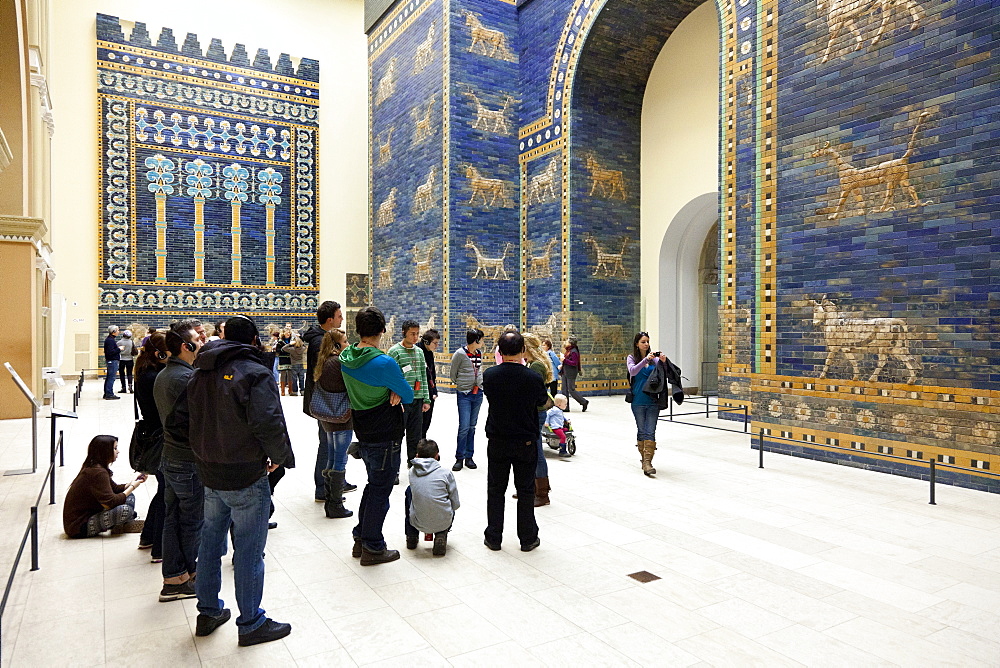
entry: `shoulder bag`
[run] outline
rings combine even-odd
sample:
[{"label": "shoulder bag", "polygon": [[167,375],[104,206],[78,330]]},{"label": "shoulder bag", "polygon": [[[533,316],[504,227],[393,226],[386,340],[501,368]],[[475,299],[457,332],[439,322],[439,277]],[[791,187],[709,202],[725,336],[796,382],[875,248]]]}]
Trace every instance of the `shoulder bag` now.
[{"label": "shoulder bag", "polygon": [[310,414],[317,420],[334,424],[343,424],[351,420],[351,407],[347,392],[331,392],[324,390],[320,384],[316,383],[313,387],[313,392],[310,404]]},{"label": "shoulder bag", "polygon": [[150,429],[149,423],[139,416],[137,399],[134,394],[135,424],[129,448],[129,463],[136,472],[152,474],[159,470],[164,438],[162,428]]}]

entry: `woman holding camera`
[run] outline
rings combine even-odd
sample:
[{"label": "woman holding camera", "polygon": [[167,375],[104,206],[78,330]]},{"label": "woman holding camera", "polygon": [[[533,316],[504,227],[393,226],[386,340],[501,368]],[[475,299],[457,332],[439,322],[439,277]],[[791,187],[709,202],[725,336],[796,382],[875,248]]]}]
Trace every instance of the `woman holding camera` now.
[{"label": "woman holding camera", "polygon": [[640,452],[643,472],[649,477],[657,472],[651,463],[656,449],[655,433],[660,407],[651,396],[642,391],[656,365],[666,362],[666,356],[658,352],[651,352],[648,332],[639,332],[634,337],[632,354],[627,357],[627,365],[633,396],[631,405],[637,428],[637,448]]}]

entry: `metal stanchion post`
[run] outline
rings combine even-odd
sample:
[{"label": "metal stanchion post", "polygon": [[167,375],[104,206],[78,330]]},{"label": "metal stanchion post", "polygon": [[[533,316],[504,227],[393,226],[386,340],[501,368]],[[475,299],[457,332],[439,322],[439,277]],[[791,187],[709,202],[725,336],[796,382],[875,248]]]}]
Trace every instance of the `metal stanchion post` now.
[{"label": "metal stanchion post", "polygon": [[31,530],[30,534],[31,538],[31,571],[35,571],[39,570],[38,537],[38,510],[37,506],[32,506],[30,510],[31,524]]},{"label": "metal stanchion post", "polygon": [[743,409],[744,415],[744,433],[749,433],[749,424],[748,407],[744,405]]},{"label": "metal stanchion post", "polygon": [[929,460],[930,468],[930,496],[929,505],[936,505],[935,495],[936,473],[936,463],[934,459]]},{"label": "metal stanchion post", "polygon": [[[50,412],[50,417],[52,421],[51,427],[50,448],[50,453],[52,453],[52,460],[54,463],[54,458],[56,439],[56,422],[57,418],[62,417],[77,419],[78,417],[77,412],[61,410],[53,407]],[[60,447],[60,465],[64,465],[64,458]],[[63,434],[60,430],[60,436]]]},{"label": "metal stanchion post", "polygon": [[764,469],[764,430],[765,429],[761,428],[759,434],[759,439],[758,443],[759,449],[759,468]]}]

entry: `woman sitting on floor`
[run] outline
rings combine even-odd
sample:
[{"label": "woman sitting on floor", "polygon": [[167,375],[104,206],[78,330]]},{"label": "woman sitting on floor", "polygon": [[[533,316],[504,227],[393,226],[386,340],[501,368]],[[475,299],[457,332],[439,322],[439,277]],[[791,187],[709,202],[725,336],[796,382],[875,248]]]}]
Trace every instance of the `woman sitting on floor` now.
[{"label": "woman sitting on floor", "polygon": [[63,513],[64,530],[69,538],[83,538],[92,537],[110,529],[114,534],[142,532],[144,522],[136,519],[134,491],[147,479],[143,473],[125,486],[113,482],[110,466],[118,457],[118,439],[109,435],[98,435],[93,438],[88,447],[87,456],[79,473],[67,491]]}]

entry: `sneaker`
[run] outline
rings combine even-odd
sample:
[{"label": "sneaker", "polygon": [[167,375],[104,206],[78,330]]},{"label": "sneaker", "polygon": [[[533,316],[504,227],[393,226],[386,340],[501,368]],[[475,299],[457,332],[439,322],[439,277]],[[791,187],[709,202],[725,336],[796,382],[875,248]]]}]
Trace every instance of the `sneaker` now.
[{"label": "sneaker", "polygon": [[239,646],[244,647],[268,642],[280,639],[289,635],[292,629],[290,624],[277,622],[267,617],[261,626],[247,634],[240,634],[238,642]]},{"label": "sneaker", "polygon": [[378,552],[374,552],[362,547],[361,566],[369,566],[392,562],[400,558],[400,553],[396,550],[391,550],[387,548]]},{"label": "sneaker", "polygon": [[567,450],[565,449],[560,449],[559,453],[558,451],[558,456],[563,457],[568,457],[570,456]]},{"label": "sneaker", "polygon": [[231,619],[231,613],[229,609],[224,608],[218,616],[214,617],[203,614],[198,615],[196,621],[196,630],[195,635],[199,637],[204,637],[209,635],[222,625]]},{"label": "sneaker", "polygon": [[161,557],[151,557],[150,562],[151,563],[158,564],[163,562],[163,558]]},{"label": "sneaker", "polygon": [[358,486],[345,481],[342,489],[342,493],[346,493],[356,491],[358,488]]},{"label": "sneaker", "polygon": [[145,543],[141,541],[140,541],[138,545],[137,549],[141,550],[145,550],[150,549],[153,547],[153,543]]},{"label": "sneaker", "polygon": [[447,546],[447,540],[448,532],[439,532],[434,535],[434,541],[432,551],[433,556],[443,556],[446,554]]},{"label": "sneaker", "polygon": [[465,466],[470,469],[477,469],[478,467],[472,458],[467,458],[465,461]]},{"label": "sneaker", "polygon": [[120,398],[119,396],[115,395],[111,395],[107,396],[104,396],[103,399],[108,400],[119,400]]},{"label": "sneaker", "polygon": [[501,546],[499,543],[495,544],[490,542],[488,539],[484,539],[484,545],[493,551],[501,551]]},{"label": "sneaker", "polygon": [[526,544],[522,544],[520,548],[521,552],[529,552],[537,548],[540,544],[540,540],[537,536],[532,543]]},{"label": "sneaker", "polygon": [[278,523],[274,521],[269,521],[268,524],[268,530],[272,530],[277,528],[278,527]]},{"label": "sneaker", "polygon": [[455,463],[452,468],[452,471],[457,472],[457,471],[461,471],[463,469],[463,465],[464,463],[462,459],[457,459]]},{"label": "sneaker", "polygon": [[418,545],[419,536],[406,536],[406,548],[410,550],[415,550]]},{"label": "sneaker", "polygon": [[196,596],[194,582],[193,580],[189,580],[181,584],[165,584],[162,589],[159,595],[159,602],[168,602],[177,600],[193,598]]}]

